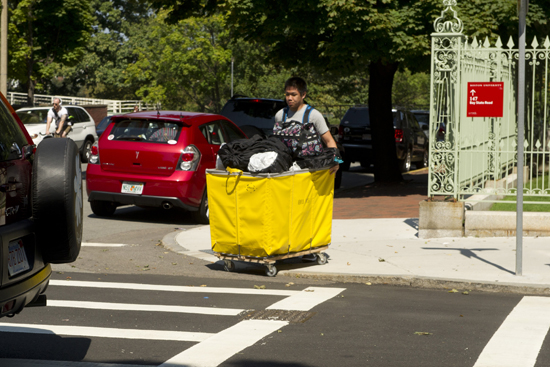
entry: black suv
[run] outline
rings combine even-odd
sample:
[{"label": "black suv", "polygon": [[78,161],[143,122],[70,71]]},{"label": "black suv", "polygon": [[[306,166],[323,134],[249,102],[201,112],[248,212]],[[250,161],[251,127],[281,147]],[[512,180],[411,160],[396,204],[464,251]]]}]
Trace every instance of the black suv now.
[{"label": "black suv", "polygon": [[[374,161],[374,154],[372,146],[369,111],[368,107],[351,107],[346,113],[342,119],[339,128],[338,137],[339,141],[345,149],[344,163],[341,167],[345,170],[349,169],[350,162],[360,162],[362,167],[369,167]],[[399,159],[402,172],[406,172],[410,170],[411,166],[411,162],[416,162],[422,167],[427,167],[428,163],[428,140],[415,117],[411,112],[403,110],[393,110],[393,120],[397,158]]]},{"label": "black suv", "polygon": [[45,293],[51,273],[50,263],[66,263],[74,261],[79,254],[82,235],[82,183],[79,151],[74,141],[66,138],[54,139],[44,139],[38,148],[34,146],[31,138],[17,115],[2,94],[0,94],[0,317],[13,316],[27,306],[46,306],[46,298]]},{"label": "black suv", "polygon": [[264,136],[272,135],[275,121],[275,116],[278,111],[286,106],[285,100],[274,99],[250,98],[237,95],[229,100],[224,106],[220,114],[228,118],[238,126],[249,138],[257,134]]},{"label": "black suv", "polygon": [[[275,99],[252,98],[236,95],[229,100],[224,106],[220,114],[228,118],[233,122],[250,138],[257,134],[263,137],[269,136],[273,134],[273,127],[275,123],[275,115],[281,109],[287,106],[285,100]],[[341,188],[342,170],[340,169],[336,172],[335,183],[335,189]],[[333,136],[336,132],[330,126],[326,118],[324,119]],[[335,140],[342,155],[344,155],[344,149],[338,142],[336,138]]]}]

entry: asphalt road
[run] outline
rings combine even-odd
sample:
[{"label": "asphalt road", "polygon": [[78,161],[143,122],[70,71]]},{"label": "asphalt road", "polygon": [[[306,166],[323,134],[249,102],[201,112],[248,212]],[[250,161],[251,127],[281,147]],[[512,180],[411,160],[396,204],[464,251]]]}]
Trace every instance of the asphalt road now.
[{"label": "asphalt road", "polygon": [[[54,272],[48,292],[48,307],[26,309],[14,319],[0,319],[0,367],[48,367],[194,366],[285,367],[350,366],[541,367],[550,365],[550,345],[546,339],[550,323],[550,298],[505,294],[404,288],[394,286],[342,283],[279,276],[268,279],[260,266],[257,273],[226,273],[219,263],[210,263],[176,253],[162,246],[159,240],[172,231],[195,227],[191,217],[178,210],[154,210],[131,207],[118,209],[113,218],[105,219],[94,217],[87,202],[84,206],[84,245],[79,258],[74,264],[53,266]],[[343,176],[362,182],[373,178],[368,171],[357,167]]]},{"label": "asphalt road", "polygon": [[[157,275],[146,273],[138,275],[79,273],[54,274],[48,294],[50,306],[43,308],[31,308],[14,318],[0,320],[0,365],[7,367],[55,366],[64,367],[111,367],[123,364],[154,366],[264,366],[275,367],[392,366],[475,367],[488,365],[475,363],[481,358],[497,330],[507,324],[512,325],[509,335],[511,345],[538,344],[527,339],[521,324],[505,322],[515,307],[526,300],[540,301],[541,297],[524,297],[520,295],[454,292],[359,284],[293,284],[287,278],[285,283],[266,283],[264,276],[251,280]],[[550,347],[539,334],[540,352],[535,352],[536,364],[525,363],[526,357],[508,366],[550,366]],[[530,325],[544,325],[548,331],[548,318],[529,313],[533,323],[525,322],[530,334],[538,334]],[[501,347],[507,348],[505,341],[498,340],[497,351],[505,354]],[[268,313],[270,307],[287,310]],[[73,362],[87,362],[92,364],[82,365]],[[509,364],[492,364],[504,367]]]}]

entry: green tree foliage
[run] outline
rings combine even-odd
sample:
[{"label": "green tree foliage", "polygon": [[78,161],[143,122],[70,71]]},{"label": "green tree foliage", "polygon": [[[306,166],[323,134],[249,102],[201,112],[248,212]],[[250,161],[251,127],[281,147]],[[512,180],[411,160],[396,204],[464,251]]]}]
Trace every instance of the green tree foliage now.
[{"label": "green tree foliage", "polygon": [[[116,99],[135,99],[135,92],[138,86],[127,83],[125,72],[127,66],[137,60],[133,48],[143,46],[139,39],[143,26],[147,23],[152,14],[150,6],[146,0],[90,0],[94,16],[93,27],[89,41],[86,46],[86,51],[80,59],[78,64],[71,66],[61,65],[50,78],[49,93],[55,94],[93,96],[97,98]],[[57,74],[64,78],[56,78]]]},{"label": "green tree foliage", "polygon": [[411,71],[405,68],[403,71],[396,72],[393,85],[392,96],[393,105],[409,109],[429,109],[430,83],[430,74],[423,72],[419,72],[412,75]]},{"label": "green tree foliage", "polygon": [[[229,15],[228,22],[237,36],[270,45],[269,59],[274,63],[301,70],[312,68],[320,74],[354,75],[358,71],[369,71],[369,107],[375,154],[375,177],[377,181],[402,181],[398,167],[394,144],[392,120],[392,89],[395,73],[403,65],[413,72],[429,70],[430,35],[433,31],[433,22],[444,8],[441,0],[375,0],[353,1],[325,0],[297,1],[283,0],[267,3],[263,0],[152,0],[156,7],[166,7],[171,9],[170,20],[181,19],[193,14],[208,14],[217,9]],[[513,32],[517,16],[515,12],[516,0],[472,0],[459,2],[457,8],[466,26],[465,33],[481,37]],[[530,10],[530,29],[536,29],[546,24],[547,0],[532,0]]]},{"label": "green tree foliage", "polygon": [[32,104],[35,88],[41,88],[44,82],[59,65],[72,65],[77,64],[85,51],[85,47],[88,41],[92,24],[92,12],[89,0],[20,0],[9,2],[10,17],[9,34],[10,78],[15,79],[24,85],[28,93],[28,103]]},{"label": "green tree foliage", "polygon": [[127,67],[128,82],[141,84],[136,94],[148,102],[160,102],[164,108],[196,110],[204,112],[211,111],[217,112],[221,110],[223,96],[228,94],[228,85],[227,81],[230,71],[231,52],[227,49],[230,38],[223,15],[215,15],[206,18],[192,17],[169,26],[164,21],[166,13],[160,12],[157,17],[151,20],[149,25],[143,29],[139,37],[142,47],[133,49],[138,60]]}]

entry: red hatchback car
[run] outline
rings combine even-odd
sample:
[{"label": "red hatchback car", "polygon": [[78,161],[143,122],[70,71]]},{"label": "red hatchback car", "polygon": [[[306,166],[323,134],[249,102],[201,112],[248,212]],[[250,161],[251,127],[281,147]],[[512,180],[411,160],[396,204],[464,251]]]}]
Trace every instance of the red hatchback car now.
[{"label": "red hatchback car", "polygon": [[203,224],[208,223],[208,206],[205,169],[215,168],[218,149],[223,144],[247,136],[233,123],[222,115],[173,111],[147,111],[115,116],[98,141],[92,148],[92,154],[86,173],[88,200],[94,213],[99,216],[111,216],[119,205],[135,205],[147,207],[180,208],[193,212],[197,221]]}]

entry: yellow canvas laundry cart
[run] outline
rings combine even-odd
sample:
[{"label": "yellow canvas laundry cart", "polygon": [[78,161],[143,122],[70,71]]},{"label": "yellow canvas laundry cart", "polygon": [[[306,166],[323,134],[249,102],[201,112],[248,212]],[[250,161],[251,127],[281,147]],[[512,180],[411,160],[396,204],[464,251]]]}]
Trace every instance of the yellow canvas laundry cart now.
[{"label": "yellow canvas laundry cart", "polygon": [[314,253],[318,264],[326,264],[327,256],[320,251],[326,250],[331,242],[334,183],[334,176],[329,173],[328,169],[291,171],[279,174],[254,174],[228,168],[228,170],[206,170],[212,251],[225,262],[225,269],[229,271],[235,268],[233,260],[262,263],[267,266],[266,275],[275,276],[277,272],[275,261]]}]

